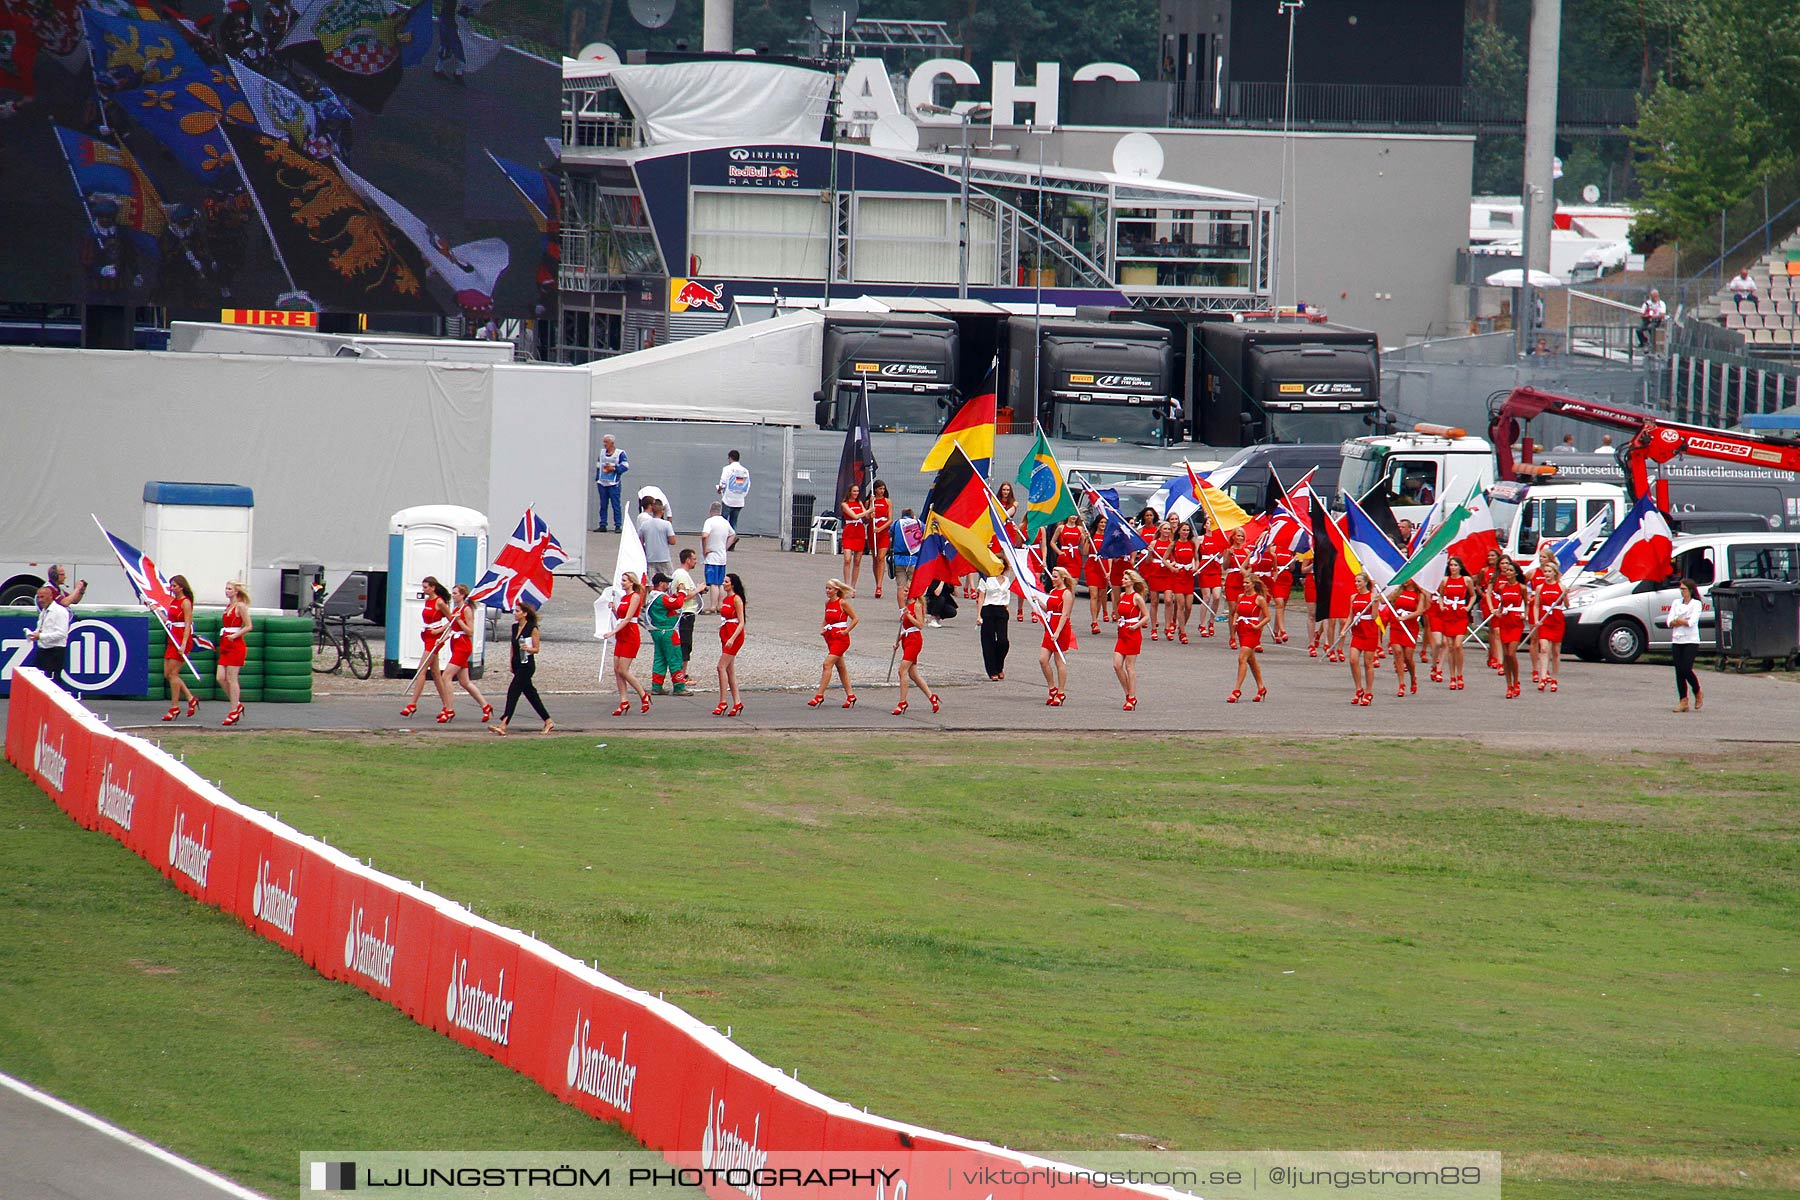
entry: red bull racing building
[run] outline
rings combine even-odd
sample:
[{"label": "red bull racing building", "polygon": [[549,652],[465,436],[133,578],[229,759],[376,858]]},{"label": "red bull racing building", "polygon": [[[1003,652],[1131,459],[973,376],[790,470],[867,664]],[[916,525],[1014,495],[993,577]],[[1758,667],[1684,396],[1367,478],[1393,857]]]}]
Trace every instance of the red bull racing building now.
[{"label": "red bull racing building", "polygon": [[759,305],[840,304],[863,297],[989,307],[1002,315],[1089,305],[1253,311],[1268,306],[1274,275],[1274,202],[1255,196],[1151,178],[1071,169],[1017,158],[970,155],[965,202],[963,157],[909,149],[908,130],[849,123],[830,129],[834,76],[800,60],[694,56],[685,60],[621,65],[565,63],[562,160],[568,197],[562,227],[560,361],[579,363],[715,331]]}]

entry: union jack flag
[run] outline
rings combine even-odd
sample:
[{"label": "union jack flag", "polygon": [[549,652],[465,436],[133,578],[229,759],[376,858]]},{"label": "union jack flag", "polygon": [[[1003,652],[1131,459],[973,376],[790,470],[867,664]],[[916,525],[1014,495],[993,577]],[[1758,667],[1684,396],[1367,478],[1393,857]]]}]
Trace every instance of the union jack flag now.
[{"label": "union jack flag", "polygon": [[536,610],[551,597],[554,581],[553,570],[567,561],[568,555],[533,509],[528,508],[509,540],[496,556],[490,568],[471,590],[468,601],[511,612],[522,602]]},{"label": "union jack flag", "polygon": [[[181,615],[181,599],[150,558],[136,547],[105,530],[95,517],[96,523],[113,550],[140,600],[155,613],[173,639],[169,624]],[[214,643],[191,630],[191,648],[209,650],[214,649]]]}]

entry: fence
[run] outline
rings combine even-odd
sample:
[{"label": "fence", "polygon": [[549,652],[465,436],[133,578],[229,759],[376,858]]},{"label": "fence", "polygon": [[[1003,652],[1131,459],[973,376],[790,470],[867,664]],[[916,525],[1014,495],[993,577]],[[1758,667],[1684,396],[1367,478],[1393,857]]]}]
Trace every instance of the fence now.
[{"label": "fence", "polygon": [[[1488,89],[1451,86],[1295,83],[1291,95],[1285,82],[1233,82],[1219,88],[1205,82],[1187,81],[1174,85],[1175,125],[1277,127],[1286,119],[1295,127],[1351,129],[1404,127],[1459,130],[1523,128],[1524,94],[1502,95]],[[1637,94],[1631,89],[1589,89],[1562,89],[1559,94],[1557,123],[1560,130],[1622,135],[1637,119]]]},{"label": "fence", "polygon": [[1768,414],[1800,407],[1800,363],[1772,361],[1745,353],[1740,341],[1725,331],[1700,322],[1682,321],[1672,337],[1665,381],[1672,412],[1676,420],[1716,427],[1737,426],[1745,415]]}]

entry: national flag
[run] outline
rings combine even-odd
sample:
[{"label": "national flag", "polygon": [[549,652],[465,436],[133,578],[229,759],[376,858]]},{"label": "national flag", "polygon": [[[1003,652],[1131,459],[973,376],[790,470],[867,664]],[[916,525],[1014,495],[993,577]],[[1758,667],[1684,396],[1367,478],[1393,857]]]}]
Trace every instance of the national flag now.
[{"label": "national flag", "polygon": [[40,48],[40,39],[30,5],[0,5],[0,94],[11,93],[27,100],[36,97],[37,81],[36,59]]},{"label": "national flag", "polygon": [[1551,543],[1558,564],[1559,576],[1565,584],[1579,568],[1580,556],[1599,536],[1610,516],[1609,508],[1602,506],[1593,517],[1574,533]]},{"label": "national flag", "polygon": [[1448,551],[1462,537],[1462,527],[1473,515],[1471,503],[1476,497],[1472,490],[1469,499],[1449,512],[1442,523],[1410,554],[1405,565],[1394,577],[1390,585],[1396,587],[1415,577],[1424,590],[1435,592],[1445,576]]},{"label": "national flag", "polygon": [[140,255],[160,257],[160,238],[166,226],[164,207],[152,181],[129,150],[58,125],[53,128],[91,222],[94,202],[107,198],[118,204],[117,224],[127,231]]},{"label": "national flag", "polygon": [[1026,536],[1031,539],[1043,528],[1057,525],[1068,517],[1077,513],[1077,508],[1069,492],[1066,479],[1041,428],[1037,431],[1035,444],[1021,462],[1015,481],[1015,488],[1026,500]]},{"label": "national flag", "polygon": [[1460,559],[1467,573],[1473,575],[1482,570],[1486,563],[1489,552],[1502,550],[1486,498],[1473,491],[1464,505],[1470,513],[1461,523],[1456,540],[1449,544],[1446,551],[1448,556]]},{"label": "national flag", "polygon": [[284,141],[247,128],[227,131],[241,172],[285,270],[295,286],[320,308],[360,313],[440,312],[424,287],[424,266],[416,250],[393,232],[378,210],[363,200],[332,164],[314,161]]},{"label": "national flag", "polygon": [[[1041,573],[1031,560],[1032,551],[1015,546],[1007,536],[999,536],[994,543],[1004,568],[1013,574],[1013,591],[1027,601],[1036,613],[1042,614],[1049,599],[1041,585]],[[988,496],[989,516],[998,526],[1005,527],[1008,523],[991,491]]]},{"label": "national flag", "polygon": [[1354,497],[1345,495],[1346,508],[1344,526],[1345,539],[1355,561],[1379,588],[1386,588],[1405,564],[1407,558]]},{"label": "national flag", "polygon": [[511,612],[523,603],[534,609],[540,608],[551,596],[554,584],[554,570],[568,560],[568,555],[533,508],[527,508],[520,522],[487,571],[471,590],[467,601]]},{"label": "national flag", "polygon": [[1103,536],[1095,553],[1102,559],[1116,559],[1128,557],[1146,550],[1149,545],[1123,516],[1118,507],[1119,498],[1116,489],[1094,489],[1090,487],[1085,494],[1090,506],[1100,508],[1104,515]]},{"label": "national flag", "polygon": [[926,456],[921,467],[922,473],[940,469],[949,461],[954,449],[960,446],[984,480],[987,476],[994,451],[997,414],[997,358],[980,388],[963,402],[948,418],[936,442]]},{"label": "national flag", "polygon": [[1442,498],[1434,500],[1424,515],[1415,526],[1411,537],[1406,546],[1402,547],[1409,555],[1427,540],[1436,527],[1442,505]]},{"label": "national flag", "polygon": [[851,484],[855,484],[864,503],[868,505],[877,470],[873,449],[868,392],[866,379],[863,387],[854,395],[839,464],[835,497],[839,501],[846,497]]},{"label": "national flag", "polygon": [[404,205],[352,171],[340,158],[331,161],[343,178],[360,197],[377,208],[410,241],[432,271],[452,289],[457,305],[466,314],[483,317],[492,313],[498,278],[510,264],[510,249],[504,239],[492,237],[453,246]]},{"label": "national flag", "polygon": [[1672,551],[1672,533],[1663,514],[1657,509],[1653,496],[1647,494],[1638,500],[1607,539],[1594,553],[1587,564],[1587,570],[1597,577],[1615,569],[1628,580],[1662,582],[1673,574]]},{"label": "national flag", "polygon": [[631,574],[642,580],[646,576],[647,560],[636,527],[629,518],[620,523],[620,538],[611,585],[602,591],[594,605],[596,639],[603,639],[611,636],[619,625],[615,614],[617,601],[622,592],[625,574]]},{"label": "national flag", "polygon": [[1402,541],[1398,517],[1393,511],[1386,486],[1378,485],[1356,501],[1362,511],[1387,538],[1398,547]]},{"label": "national flag", "polygon": [[547,232],[551,224],[557,221],[560,209],[560,195],[555,179],[550,173],[502,158],[489,150],[486,154],[517,191],[530,210],[540,232]]},{"label": "national flag", "polygon": [[1212,527],[1225,532],[1250,524],[1251,517],[1209,477],[1197,475],[1191,464],[1184,463],[1192,491],[1201,509],[1205,511]]},{"label": "national flag", "polygon": [[[432,5],[428,0],[420,0],[406,14],[399,33],[402,69],[423,64],[427,59],[432,46],[434,29]],[[465,23],[459,18],[458,25],[459,31],[465,39],[470,36]]]},{"label": "national flag", "polygon": [[1314,509],[1316,516],[1322,522],[1315,536],[1315,555],[1321,539],[1328,542],[1333,552],[1333,564],[1329,589],[1319,577],[1318,561],[1315,557],[1315,590],[1321,596],[1328,590],[1331,596],[1328,617],[1343,618],[1349,616],[1351,600],[1355,592],[1355,576],[1365,570],[1349,540],[1344,524],[1325,510],[1323,505],[1315,505]]},{"label": "national flag", "polygon": [[423,51],[413,48],[429,44],[431,29],[431,3],[423,0],[409,8],[381,0],[316,0],[302,10],[277,49],[318,75],[335,90],[371,112],[380,113],[401,81],[403,66],[423,61]]},{"label": "national flag", "polygon": [[206,64],[181,30],[166,21],[131,19],[84,9],[82,15],[90,43],[92,62],[101,95],[114,111],[126,115],[164,146],[181,165],[209,187],[233,190],[233,149],[225,134],[226,126],[253,127],[256,121],[229,67]]},{"label": "national flag", "polygon": [[1338,563],[1336,544],[1331,538],[1327,528],[1332,519],[1324,503],[1313,502],[1308,505],[1313,555],[1313,569],[1315,593],[1315,620],[1324,621],[1332,616],[1337,589],[1336,582]]},{"label": "national flag", "polygon": [[929,540],[931,534],[938,534],[951,545],[959,556],[985,575],[999,575],[1004,567],[991,548],[996,536],[1004,536],[1003,529],[995,527],[986,483],[965,451],[956,445],[943,468],[938,473],[927,497],[923,519]]},{"label": "national flag", "polygon": [[257,127],[272,137],[286,138],[293,147],[315,159],[325,157],[326,146],[318,131],[318,115],[313,105],[285,86],[263,75],[236,59],[228,59],[237,83]]},{"label": "national flag", "polygon": [[[149,557],[136,547],[110,533],[95,516],[94,520],[116,556],[140,600],[160,621],[171,644],[178,641],[171,627],[171,621],[180,615],[182,600]],[[190,644],[193,649],[212,650],[215,644],[190,628]],[[181,657],[197,680],[201,677],[184,651]]]}]

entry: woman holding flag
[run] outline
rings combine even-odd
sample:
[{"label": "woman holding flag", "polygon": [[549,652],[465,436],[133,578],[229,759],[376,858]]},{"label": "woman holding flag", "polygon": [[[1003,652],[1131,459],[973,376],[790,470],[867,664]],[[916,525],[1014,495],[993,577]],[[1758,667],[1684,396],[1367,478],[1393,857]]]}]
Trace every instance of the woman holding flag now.
[{"label": "woman holding flag", "polygon": [[[1227,548],[1223,565],[1224,569],[1223,595],[1228,619],[1244,593],[1246,576],[1249,572],[1249,550],[1244,530],[1240,527],[1231,530],[1227,538]],[[1234,621],[1230,633],[1229,648],[1237,649],[1236,629]]]},{"label": "woman holding flag", "polygon": [[1188,644],[1188,630],[1195,589],[1198,546],[1191,523],[1175,520],[1170,556],[1168,587],[1165,597],[1170,606],[1172,635],[1178,634],[1180,644]]},{"label": "woman holding flag", "polygon": [[1142,646],[1142,629],[1147,611],[1148,586],[1142,575],[1132,569],[1124,573],[1122,592],[1117,606],[1117,630],[1113,658],[1115,674],[1124,690],[1123,711],[1133,711],[1137,707],[1136,686],[1136,661]]},{"label": "woman holding flag", "polygon": [[1266,697],[1267,691],[1259,660],[1263,630],[1271,620],[1267,584],[1260,578],[1252,578],[1248,592],[1241,597],[1232,614],[1236,639],[1239,645],[1237,675],[1234,688],[1227,699],[1228,703],[1238,703],[1247,672],[1253,677],[1257,686],[1252,702],[1261,702]]},{"label": "woman holding flag", "polygon": [[1103,535],[1104,510],[1096,512],[1089,525],[1086,537],[1085,579],[1089,592],[1091,624],[1091,634],[1099,635],[1101,621],[1112,621],[1113,590],[1119,581],[1114,572],[1121,569],[1122,560],[1106,560],[1099,553]]},{"label": "woman holding flag", "polygon": [[441,709],[437,719],[438,723],[447,723],[454,717],[449,686],[442,672],[439,653],[449,629],[451,608],[449,591],[433,576],[425,576],[420,587],[424,598],[421,636],[424,656],[419,670],[416,674],[408,703],[399,714],[404,717],[412,715],[416,710],[428,675],[441,699]]},{"label": "woman holding flag", "polygon": [[199,701],[183,680],[181,674],[187,655],[194,645],[194,594],[185,576],[177,574],[169,578],[169,589],[176,603],[174,608],[167,613],[168,638],[165,649],[163,672],[172,704],[161,720],[170,722],[182,715],[182,703],[186,702],[186,716],[191,717],[197,712]]},{"label": "woman holding flag", "polygon": [[1429,603],[1429,598],[1414,578],[1408,578],[1388,602],[1394,620],[1389,631],[1389,648],[1392,653],[1397,685],[1397,699],[1409,695],[1407,685],[1410,678],[1410,694],[1417,695],[1417,661],[1421,632],[1421,617]]},{"label": "woman holding flag", "polygon": [[850,635],[858,622],[857,615],[848,601],[855,591],[842,580],[833,578],[824,585],[827,599],[821,633],[827,645],[818,692],[807,702],[809,707],[820,707],[835,667],[840,677],[845,695],[841,708],[853,708],[857,698],[853,692],[845,657],[850,645]]},{"label": "woman holding flag", "polygon": [[[1074,581],[1073,576],[1065,568],[1059,567],[1052,571],[1052,586],[1045,604],[1045,631],[1040,648],[1039,661],[1048,686],[1047,706],[1061,706],[1066,699],[1066,686],[1068,675],[1067,654],[1074,649],[1076,644],[1071,624]],[[1100,561],[1096,557],[1089,562]]]},{"label": "woman holding flag", "polygon": [[1436,594],[1437,609],[1439,613],[1440,645],[1449,669],[1448,690],[1464,690],[1464,641],[1470,628],[1470,614],[1476,595],[1473,581],[1467,576],[1463,562],[1459,557],[1451,556],[1446,561],[1444,578]]},{"label": "woman holding flag", "polygon": [[1198,577],[1202,605],[1206,608],[1207,614],[1199,635],[1203,638],[1215,637],[1215,623],[1223,609],[1224,563],[1229,551],[1229,543],[1225,535],[1216,525],[1211,514],[1206,514],[1206,530],[1200,541]]},{"label": "woman holding flag", "polygon": [[494,709],[474,684],[470,673],[469,664],[472,655],[475,613],[468,600],[470,589],[466,584],[458,583],[452,587],[453,617],[450,643],[451,653],[451,679],[474,699],[482,710],[482,723],[488,723]]},{"label": "woman holding flag", "polygon": [[[918,659],[922,650],[923,630],[926,617],[924,599],[922,595],[909,601],[902,610],[901,627],[897,640],[901,654],[901,666],[899,678],[900,696],[892,715],[904,715],[908,709],[907,688],[909,679],[927,697],[933,713],[940,712],[940,697],[930,689],[918,669]],[[1001,617],[1004,622],[1005,609],[1002,605]]]},{"label": "woman holding flag", "polygon": [[[1560,603],[1562,596],[1561,581],[1561,565],[1557,558],[1556,544],[1548,540],[1540,542],[1533,569],[1528,581],[1532,598],[1528,606],[1528,613],[1534,632],[1531,642],[1532,681],[1540,691],[1545,690],[1548,674],[1543,667],[1547,654],[1546,642],[1539,627],[1545,615],[1554,608],[1557,618],[1557,644],[1562,641],[1562,625]],[[1554,583],[1553,596],[1540,614],[1536,596],[1547,582]]]},{"label": "woman holding flag", "polygon": [[890,531],[893,521],[892,508],[887,484],[878,478],[873,485],[873,497],[870,508],[873,542],[872,561],[876,582],[874,596],[879,599],[882,595],[882,581],[887,571],[891,542]]},{"label": "woman holding flag", "polygon": [[1530,610],[1534,631],[1531,646],[1531,653],[1534,666],[1533,678],[1539,691],[1558,692],[1561,646],[1565,633],[1564,604],[1565,596],[1560,574],[1553,570],[1534,583],[1530,593]]},{"label": "woman holding flag", "polygon": [[1350,600],[1348,618],[1350,630],[1350,647],[1348,657],[1355,689],[1354,704],[1368,707],[1372,702],[1372,692],[1374,661],[1380,642],[1378,615],[1381,599],[1374,587],[1372,579],[1365,572],[1358,572],[1354,578],[1355,593]]},{"label": "woman holding flag", "polygon": [[[1499,578],[1500,563],[1503,556],[1498,549],[1489,549],[1482,567],[1476,574],[1475,579],[1482,615],[1491,623],[1495,614],[1492,598],[1493,590]],[[1498,672],[1503,671],[1496,647],[1497,643],[1490,623],[1490,631],[1484,639],[1487,645],[1487,666]]]},{"label": "woman holding flag", "polygon": [[611,715],[616,718],[629,712],[631,704],[629,692],[635,691],[640,701],[641,712],[648,713],[651,707],[651,696],[632,673],[632,666],[641,644],[641,630],[639,619],[647,594],[639,573],[627,571],[620,576],[619,595],[613,611],[614,627],[610,635],[614,641],[613,653],[614,657],[613,674],[620,702]]},{"label": "woman holding flag", "polygon": [[222,722],[223,726],[232,726],[240,721],[244,712],[239,683],[239,673],[247,658],[247,648],[244,635],[254,627],[250,614],[250,595],[242,582],[232,580],[226,586],[227,606],[221,618],[216,675],[220,689],[233,706]]},{"label": "woman holding flag", "polygon": [[1523,634],[1526,602],[1529,589],[1520,579],[1518,567],[1510,558],[1501,557],[1495,582],[1489,591],[1495,637],[1500,648],[1501,666],[1506,686],[1505,699],[1517,698],[1521,693],[1518,653],[1518,646]]},{"label": "woman holding flag", "polygon": [[839,505],[844,577],[851,581],[849,586],[853,589],[860,572],[861,561],[868,548],[870,508],[863,500],[860,485],[850,483]]}]

